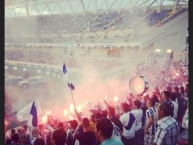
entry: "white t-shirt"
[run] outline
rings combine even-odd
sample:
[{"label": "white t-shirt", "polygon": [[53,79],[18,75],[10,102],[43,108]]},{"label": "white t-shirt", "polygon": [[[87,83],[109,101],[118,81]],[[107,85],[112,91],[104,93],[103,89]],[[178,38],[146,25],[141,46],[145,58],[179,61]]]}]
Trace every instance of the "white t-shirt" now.
[{"label": "white t-shirt", "polygon": [[183,128],[188,129],[189,117],[189,110],[188,107],[183,118],[182,125]]},{"label": "white t-shirt", "polygon": [[135,137],[136,125],[136,120],[135,120],[130,129],[131,130],[124,129],[126,128],[123,126],[127,126],[129,122],[130,116],[130,112],[126,112],[128,113],[124,113],[120,118],[121,123],[122,121],[123,127],[123,136],[127,138],[127,139],[131,139]]},{"label": "white t-shirt", "polygon": [[170,101],[173,103],[174,107],[173,114],[173,118],[177,119],[175,118],[177,118],[178,107],[178,103],[174,102],[176,101]]},{"label": "white t-shirt", "polygon": [[133,113],[134,117],[135,115],[136,121],[136,131],[142,128],[142,121],[143,111],[140,109],[134,109],[136,110],[132,110],[131,113]]}]

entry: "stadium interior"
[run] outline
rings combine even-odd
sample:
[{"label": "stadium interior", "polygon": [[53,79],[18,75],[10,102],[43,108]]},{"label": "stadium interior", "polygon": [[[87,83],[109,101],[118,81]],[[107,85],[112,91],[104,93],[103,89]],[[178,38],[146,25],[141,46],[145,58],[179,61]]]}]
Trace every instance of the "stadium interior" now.
[{"label": "stadium interior", "polygon": [[[16,116],[17,112],[33,101],[38,100],[41,107],[41,111],[40,118],[43,117],[46,111],[51,111],[56,119],[71,119],[72,116],[65,115],[64,110],[70,110],[72,102],[71,95],[67,82],[73,83],[75,87],[73,94],[77,108],[80,112],[85,107],[87,110],[96,104],[102,102],[105,97],[112,101],[116,95],[122,101],[130,93],[129,86],[130,79],[136,76],[144,76],[149,83],[149,89],[146,93],[151,93],[155,86],[164,86],[160,81],[174,78],[176,73],[179,73],[179,68],[174,68],[168,76],[163,75],[163,71],[167,69],[169,62],[179,62],[186,73],[188,73],[188,45],[187,41],[188,37],[188,0],[118,0],[15,0],[6,0],[5,7],[5,113],[8,129],[18,126],[20,124]],[[38,81],[33,84],[28,78],[39,77]],[[64,74],[62,70],[64,62],[68,73]]]}]

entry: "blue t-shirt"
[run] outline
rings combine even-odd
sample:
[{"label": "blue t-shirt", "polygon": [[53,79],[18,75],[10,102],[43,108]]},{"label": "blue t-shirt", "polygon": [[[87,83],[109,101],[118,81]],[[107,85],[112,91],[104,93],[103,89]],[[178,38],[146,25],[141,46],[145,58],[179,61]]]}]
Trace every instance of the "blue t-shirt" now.
[{"label": "blue t-shirt", "polygon": [[103,145],[123,145],[123,143],[119,140],[117,140],[112,138],[110,139],[105,140],[100,144]]}]

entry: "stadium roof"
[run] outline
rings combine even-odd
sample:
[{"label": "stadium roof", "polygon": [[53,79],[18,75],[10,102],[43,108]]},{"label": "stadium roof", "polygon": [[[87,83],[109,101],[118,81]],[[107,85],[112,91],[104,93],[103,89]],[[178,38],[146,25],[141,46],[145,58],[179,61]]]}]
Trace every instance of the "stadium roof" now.
[{"label": "stadium roof", "polygon": [[156,6],[169,5],[184,4],[188,4],[188,0],[6,0],[5,7],[5,17],[29,16],[41,15],[62,14],[74,13],[91,12],[96,12],[113,10],[134,9],[139,7],[143,7],[146,8],[152,6]]}]

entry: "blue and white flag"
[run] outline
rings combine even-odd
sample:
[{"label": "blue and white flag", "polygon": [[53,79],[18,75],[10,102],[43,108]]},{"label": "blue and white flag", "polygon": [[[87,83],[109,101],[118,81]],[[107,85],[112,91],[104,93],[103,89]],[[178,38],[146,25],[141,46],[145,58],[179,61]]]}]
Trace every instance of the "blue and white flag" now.
[{"label": "blue and white flag", "polygon": [[[29,119],[31,115],[30,114],[31,108],[33,104],[33,102],[25,106],[20,110],[18,111],[16,115],[18,120],[22,122],[22,121],[26,121],[29,120]],[[37,114],[40,115],[41,113],[41,107],[38,99],[36,99],[35,102],[36,107],[37,111]]]},{"label": "blue and white flag", "polygon": [[18,120],[22,122],[23,121],[25,121],[29,119],[29,115],[32,104],[33,103],[31,103],[27,105],[20,110],[18,111],[16,115]]},{"label": "blue and white flag", "polygon": [[69,81],[67,73],[67,69],[65,63],[63,65],[63,72],[66,76],[67,74],[67,80],[68,86],[71,90],[75,90],[75,86],[71,83],[69,83]]},{"label": "blue and white flag", "polygon": [[28,121],[28,125],[32,127],[38,127],[38,119],[37,110],[35,104],[35,102],[33,102],[30,112],[30,116],[31,115],[29,120]]}]

